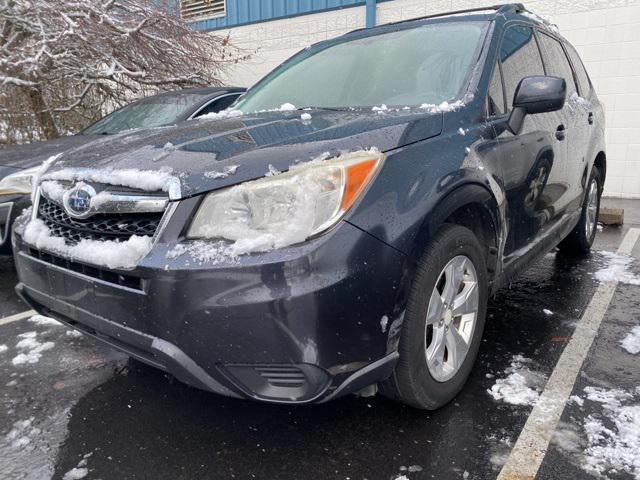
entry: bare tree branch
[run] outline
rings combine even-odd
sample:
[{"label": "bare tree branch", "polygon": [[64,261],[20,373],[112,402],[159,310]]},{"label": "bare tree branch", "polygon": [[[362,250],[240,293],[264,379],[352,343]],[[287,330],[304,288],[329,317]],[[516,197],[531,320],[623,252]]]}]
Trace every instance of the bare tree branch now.
[{"label": "bare tree branch", "polygon": [[180,17],[151,0],[0,0],[0,103],[4,107],[0,112],[0,136],[13,131],[13,142],[41,137],[48,138],[80,129],[106,112],[101,110],[120,107],[135,98],[162,90],[203,86],[219,85],[225,69],[249,56],[230,44],[229,38],[192,30]]}]

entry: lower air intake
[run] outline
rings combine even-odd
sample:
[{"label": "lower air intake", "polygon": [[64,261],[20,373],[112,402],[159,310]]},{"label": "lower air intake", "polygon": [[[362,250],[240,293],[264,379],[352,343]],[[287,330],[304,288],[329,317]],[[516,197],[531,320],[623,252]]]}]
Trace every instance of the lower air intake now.
[{"label": "lower air intake", "polygon": [[243,365],[235,364],[227,364],[223,368],[232,381],[249,396],[265,400],[284,402],[294,401],[299,402],[311,400],[321,394],[327,387],[329,383],[329,376],[327,372],[317,366],[306,364],[287,365],[263,364]]}]

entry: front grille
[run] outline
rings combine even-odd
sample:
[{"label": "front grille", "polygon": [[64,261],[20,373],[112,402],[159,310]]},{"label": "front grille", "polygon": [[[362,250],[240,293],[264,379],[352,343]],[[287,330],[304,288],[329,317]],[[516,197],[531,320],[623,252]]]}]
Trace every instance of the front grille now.
[{"label": "front grille", "polygon": [[54,236],[65,238],[68,244],[76,244],[84,239],[105,241],[103,240],[126,241],[133,235],[144,236],[154,236],[162,217],[162,212],[131,213],[123,214],[98,214],[83,220],[71,218],[60,205],[41,196],[39,206],[39,215]]},{"label": "front grille", "polygon": [[139,290],[143,290],[141,278],[126,274],[122,274],[90,266],[82,263],[71,261],[69,259],[50,254],[33,248],[29,248],[29,254],[33,257],[54,265],[79,273],[111,283],[130,288]]}]

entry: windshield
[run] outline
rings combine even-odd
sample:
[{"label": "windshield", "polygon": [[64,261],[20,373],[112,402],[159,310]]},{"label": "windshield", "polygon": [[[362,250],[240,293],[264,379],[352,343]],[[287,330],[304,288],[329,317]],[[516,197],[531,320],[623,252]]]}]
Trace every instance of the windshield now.
[{"label": "windshield", "polygon": [[83,131],[82,134],[113,134],[132,129],[156,127],[174,124],[198,104],[204,101],[207,97],[203,95],[183,94],[172,96],[163,96],[155,98],[151,97],[129,105],[117,110],[98,121]]},{"label": "windshield", "polygon": [[311,107],[328,108],[387,106],[414,106],[424,104],[437,104],[459,97],[471,67],[477,59],[486,22],[452,22],[429,25],[356,39],[338,39],[334,42],[310,48],[296,55],[258,83],[235,107],[245,112],[276,109],[287,102],[299,108]]}]

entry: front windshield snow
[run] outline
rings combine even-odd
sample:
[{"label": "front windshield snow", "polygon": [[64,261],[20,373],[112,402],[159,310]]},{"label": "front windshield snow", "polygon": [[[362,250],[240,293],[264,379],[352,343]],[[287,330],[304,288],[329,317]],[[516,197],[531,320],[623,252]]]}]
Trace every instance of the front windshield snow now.
[{"label": "front windshield snow", "polygon": [[459,97],[472,66],[477,59],[480,45],[487,22],[453,22],[428,25],[355,39],[342,38],[307,49],[292,58],[255,86],[234,108],[247,112],[278,109],[283,104],[292,104],[297,107],[332,108],[387,106],[416,106],[424,104],[439,104]]}]

